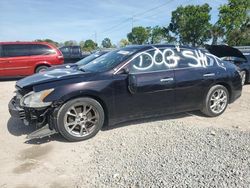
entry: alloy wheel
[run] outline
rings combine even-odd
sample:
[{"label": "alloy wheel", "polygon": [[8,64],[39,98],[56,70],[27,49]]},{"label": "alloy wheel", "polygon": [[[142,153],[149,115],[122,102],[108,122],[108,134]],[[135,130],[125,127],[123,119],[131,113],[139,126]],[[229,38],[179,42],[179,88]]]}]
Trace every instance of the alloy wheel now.
[{"label": "alloy wheel", "polygon": [[91,105],[86,103],[81,103],[83,104],[76,104],[71,106],[66,113],[64,117],[64,124],[65,128],[70,135],[77,137],[85,137],[90,134],[94,131],[99,119],[99,114],[97,110]]},{"label": "alloy wheel", "polygon": [[228,99],[227,93],[222,89],[218,89],[214,91],[211,96],[210,101],[210,108],[213,113],[217,114],[221,113],[225,109],[227,105]]}]

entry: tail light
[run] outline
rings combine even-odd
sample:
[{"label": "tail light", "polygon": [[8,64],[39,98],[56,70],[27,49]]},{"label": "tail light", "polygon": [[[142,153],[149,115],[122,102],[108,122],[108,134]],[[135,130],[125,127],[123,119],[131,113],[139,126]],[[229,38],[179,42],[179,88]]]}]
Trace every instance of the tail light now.
[{"label": "tail light", "polygon": [[64,59],[63,55],[56,56],[59,58],[57,59]]}]

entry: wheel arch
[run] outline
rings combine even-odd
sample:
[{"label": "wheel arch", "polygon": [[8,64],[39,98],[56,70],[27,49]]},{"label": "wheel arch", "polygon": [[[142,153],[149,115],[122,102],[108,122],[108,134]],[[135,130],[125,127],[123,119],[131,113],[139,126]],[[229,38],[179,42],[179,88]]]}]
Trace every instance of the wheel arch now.
[{"label": "wheel arch", "polygon": [[58,110],[60,109],[62,105],[71,100],[78,98],[86,97],[91,98],[95,100],[100,103],[100,104],[102,107],[104,111],[105,120],[104,122],[104,126],[108,125],[109,116],[109,112],[108,107],[105,101],[106,100],[104,100],[96,94],[94,93],[73,93],[73,94],[65,96],[62,98],[61,99],[58,104]]},{"label": "wheel arch", "polygon": [[51,65],[47,62],[43,62],[36,64],[34,69],[33,72],[35,73],[38,67],[42,66],[51,67]]}]

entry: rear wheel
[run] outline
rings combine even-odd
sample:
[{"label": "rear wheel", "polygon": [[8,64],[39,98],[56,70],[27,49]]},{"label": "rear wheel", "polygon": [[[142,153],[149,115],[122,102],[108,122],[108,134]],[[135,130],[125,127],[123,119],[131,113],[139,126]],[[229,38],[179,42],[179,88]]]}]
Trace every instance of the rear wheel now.
[{"label": "rear wheel", "polygon": [[46,71],[48,68],[48,66],[43,66],[45,65],[41,66],[38,66],[35,71],[35,73],[40,73]]},{"label": "rear wheel", "polygon": [[244,85],[246,82],[246,71],[241,71],[240,73],[242,81],[242,85]]},{"label": "rear wheel", "polygon": [[216,85],[212,87],[211,87],[208,92],[204,100],[203,105],[202,113],[203,113],[208,116],[213,117],[221,115],[226,109],[228,104],[229,99],[229,95],[228,91],[224,86],[220,85]]},{"label": "rear wheel", "polygon": [[96,135],[98,132],[102,127],[104,123],[104,111],[102,107],[99,102],[91,98],[79,98],[71,100],[64,104],[60,109],[57,116],[58,118],[57,123],[57,127],[61,135],[70,141],[79,141],[88,139]]}]

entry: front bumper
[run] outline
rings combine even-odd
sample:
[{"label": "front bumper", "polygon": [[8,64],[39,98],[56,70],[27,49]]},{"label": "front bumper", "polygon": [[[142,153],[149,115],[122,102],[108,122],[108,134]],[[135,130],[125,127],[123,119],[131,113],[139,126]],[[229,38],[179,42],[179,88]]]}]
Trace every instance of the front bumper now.
[{"label": "front bumper", "polygon": [[47,119],[48,113],[49,115],[50,108],[44,108],[40,109],[32,108],[22,108],[19,104],[19,100],[15,97],[13,97],[9,103],[8,106],[10,115],[13,117],[21,119],[24,123],[26,125],[34,125],[38,127],[41,127],[48,123]]},{"label": "front bumper", "polygon": [[25,109],[20,107],[18,103],[18,99],[17,101],[15,96],[14,98],[12,98],[8,105],[10,115],[13,117],[21,119],[24,123],[26,125],[37,125],[35,126],[39,129],[31,133],[27,136],[27,139],[41,138],[55,134],[57,131],[52,127],[51,126],[48,121],[48,117],[49,111],[47,111],[47,109],[40,110],[32,109]]},{"label": "front bumper", "polygon": [[242,92],[242,90],[234,90],[236,91],[232,91],[229,103],[233,103],[235,101],[241,96]]},{"label": "front bumper", "polygon": [[24,120],[25,118],[25,110],[18,105],[16,101],[16,98],[15,97],[11,99],[8,105],[9,112],[12,117],[19,118],[19,119]]}]

